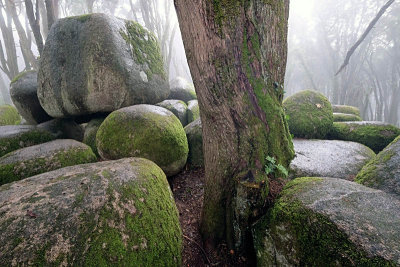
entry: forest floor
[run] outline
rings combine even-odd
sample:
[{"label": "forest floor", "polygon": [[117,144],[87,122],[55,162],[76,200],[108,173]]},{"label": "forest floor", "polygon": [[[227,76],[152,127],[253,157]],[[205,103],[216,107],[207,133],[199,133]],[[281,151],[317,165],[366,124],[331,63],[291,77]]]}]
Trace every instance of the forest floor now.
[{"label": "forest floor", "polygon": [[170,183],[177,207],[179,211],[181,228],[182,228],[184,246],[182,255],[183,259],[183,266],[189,266],[193,267],[202,266],[249,266],[249,265],[245,258],[237,255],[224,244],[220,245],[216,251],[207,251],[204,249],[199,229],[200,227],[200,220],[203,200],[204,188],[204,169],[196,169],[194,170],[186,170],[174,177],[170,178]]}]

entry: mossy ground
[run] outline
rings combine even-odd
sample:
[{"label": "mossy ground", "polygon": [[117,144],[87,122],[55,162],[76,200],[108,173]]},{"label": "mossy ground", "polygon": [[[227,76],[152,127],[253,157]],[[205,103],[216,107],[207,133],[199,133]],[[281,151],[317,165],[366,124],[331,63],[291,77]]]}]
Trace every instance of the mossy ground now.
[{"label": "mossy ground", "polygon": [[11,125],[16,125],[20,124],[21,120],[21,118],[16,108],[10,105],[2,105],[4,106],[0,106],[0,126]]},{"label": "mossy ground", "polygon": [[288,183],[283,190],[279,199],[268,215],[258,222],[253,230],[255,237],[255,247],[258,252],[258,266],[268,266],[268,264],[277,264],[275,256],[270,250],[265,250],[265,231],[268,230],[270,234],[267,242],[274,242],[274,246],[278,249],[280,259],[284,256],[292,265],[300,266],[393,266],[389,263],[380,257],[371,257],[361,250],[350,240],[346,233],[340,230],[337,225],[330,220],[327,216],[314,212],[303,205],[301,201],[296,198],[296,195],[317,183],[321,182],[322,178],[309,178],[305,177],[296,179]]},{"label": "mossy ground", "polygon": [[285,110],[285,112],[288,117],[289,130],[295,137],[306,138],[324,139],[327,134],[331,129],[333,122],[333,117],[332,106],[326,97],[316,91],[306,90],[298,93],[285,99],[283,103]]}]

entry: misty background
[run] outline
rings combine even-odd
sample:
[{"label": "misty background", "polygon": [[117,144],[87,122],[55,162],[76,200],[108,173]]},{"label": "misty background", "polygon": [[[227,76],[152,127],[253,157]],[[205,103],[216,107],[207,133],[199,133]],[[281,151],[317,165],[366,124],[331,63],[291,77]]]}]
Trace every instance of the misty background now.
[{"label": "misty background", "polygon": [[[326,95],[333,104],[346,104],[359,107],[364,120],[378,120],[400,125],[400,110],[398,104],[400,100],[400,8],[398,3],[394,3],[384,15],[353,55],[348,66],[339,75],[335,76],[349,49],[357,40],[387,0],[291,0],[289,24],[288,49],[288,61],[285,82],[286,97],[301,90],[310,89],[319,91]],[[159,40],[165,64],[170,80],[180,75],[191,82],[190,72],[187,63],[177,19],[172,0],[52,0],[54,7],[54,16],[59,18],[97,12],[111,14],[122,18],[136,20],[155,34]],[[27,1],[15,0],[0,0],[0,104],[11,103],[8,91],[10,81],[21,71],[37,68],[39,54],[34,35],[29,23],[25,5]],[[46,0],[29,0],[32,4],[32,10],[39,19],[40,34],[45,42],[48,32],[48,21],[46,11]]]}]

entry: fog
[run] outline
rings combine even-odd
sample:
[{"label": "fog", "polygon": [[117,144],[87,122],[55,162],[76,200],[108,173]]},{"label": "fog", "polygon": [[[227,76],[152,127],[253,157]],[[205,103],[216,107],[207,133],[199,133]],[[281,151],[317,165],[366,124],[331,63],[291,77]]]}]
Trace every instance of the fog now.
[{"label": "fog", "polygon": [[[384,121],[399,125],[400,79],[400,52],[399,48],[400,28],[400,9],[398,3],[394,3],[378,22],[374,28],[353,55],[348,66],[337,77],[335,74],[344,60],[348,50],[357,40],[377,13],[380,8],[388,0],[291,0],[289,24],[288,49],[288,61],[285,82],[286,96],[305,89],[318,90],[328,97],[333,104],[347,104],[359,107],[364,119]],[[170,79],[180,75],[191,82],[190,72],[187,63],[177,19],[172,0],[54,0],[56,13],[59,18],[93,12],[107,13],[123,18],[135,20],[155,33],[159,40],[167,71]],[[0,104],[11,101],[7,95],[9,81],[19,72],[32,68],[37,68],[38,49],[27,19],[24,1],[10,0],[0,0],[1,47],[0,56],[1,77],[0,75]],[[44,10],[44,0],[38,0],[41,16],[40,25],[41,33],[44,42],[47,34],[47,20]],[[25,32],[17,32],[16,19]],[[15,17],[12,12],[15,8]],[[33,0],[34,6],[37,0]]]}]

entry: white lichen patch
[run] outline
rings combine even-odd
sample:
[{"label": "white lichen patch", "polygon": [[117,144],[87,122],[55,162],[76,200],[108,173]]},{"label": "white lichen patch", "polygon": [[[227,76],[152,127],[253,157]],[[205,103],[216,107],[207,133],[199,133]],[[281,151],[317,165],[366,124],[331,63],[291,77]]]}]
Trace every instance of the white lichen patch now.
[{"label": "white lichen patch", "polygon": [[146,73],[143,71],[140,72],[140,76],[142,80],[142,81],[147,83],[148,82],[148,78]]}]

